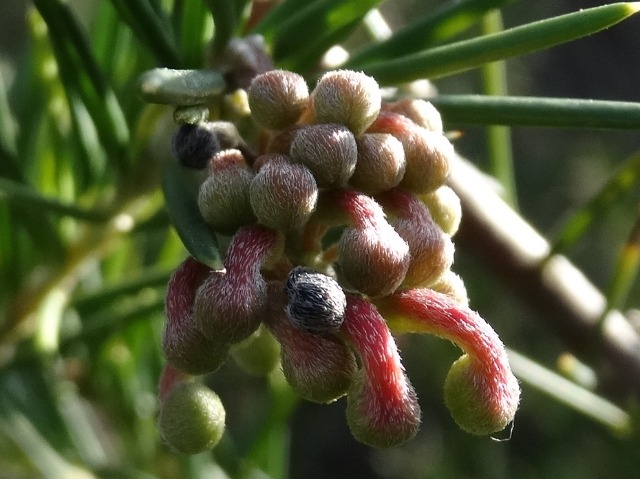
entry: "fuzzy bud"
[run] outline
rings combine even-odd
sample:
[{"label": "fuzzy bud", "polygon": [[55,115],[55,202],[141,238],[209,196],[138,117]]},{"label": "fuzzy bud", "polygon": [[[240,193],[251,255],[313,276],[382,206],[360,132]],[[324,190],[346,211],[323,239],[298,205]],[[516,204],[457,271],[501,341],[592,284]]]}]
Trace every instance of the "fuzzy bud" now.
[{"label": "fuzzy bud", "polygon": [[253,334],[246,339],[232,347],[231,352],[234,359],[240,368],[250,374],[258,376],[264,376],[268,374],[276,368],[278,364],[280,355],[280,348],[278,343],[272,334],[262,324]]},{"label": "fuzzy bud", "polygon": [[355,170],[357,159],[357,146],[354,136],[345,126],[338,124],[320,124],[306,126],[298,131],[291,144],[290,155],[294,162],[301,163],[310,169],[320,187],[333,187],[345,185]]},{"label": "fuzzy bud", "polygon": [[209,127],[209,123],[201,123],[197,124],[184,124],[180,125],[173,135],[172,142],[173,153],[180,164],[186,167],[196,169],[203,169],[214,155],[221,150],[220,142],[214,132]]},{"label": "fuzzy bud", "polygon": [[429,287],[436,291],[444,294],[450,297],[458,303],[464,306],[469,306],[469,300],[465,284],[462,278],[457,274],[448,269],[437,281]]},{"label": "fuzzy bud", "polygon": [[321,403],[329,403],[346,394],[357,368],[355,357],[350,348],[333,335],[310,334],[295,327],[285,314],[287,299],[282,283],[274,282],[269,285],[269,310],[265,319],[266,325],[281,345],[281,360],[283,372],[287,381],[297,394],[310,401]]},{"label": "fuzzy bud", "polygon": [[233,234],[239,227],[254,222],[255,218],[250,201],[250,183],[253,178],[253,174],[247,165],[240,151],[232,149],[222,151],[216,154],[209,163],[210,175],[205,179],[200,188],[198,198],[198,205],[203,218],[217,231],[224,234]]},{"label": "fuzzy bud", "polygon": [[461,428],[473,434],[492,434],[503,429],[512,421],[518,406],[520,394],[518,382],[511,370],[505,348],[496,333],[478,314],[445,295],[429,289],[414,289],[398,292],[381,300],[376,303],[392,328],[398,333],[411,332],[432,334],[452,341],[465,351],[464,355],[453,364],[445,384],[445,401],[454,419]]},{"label": "fuzzy bud", "polygon": [[204,336],[215,342],[231,344],[236,343],[248,337],[259,327],[268,299],[266,290],[267,286],[260,272],[261,266],[281,254],[283,240],[277,232],[258,225],[243,227],[232,238],[224,264],[226,270],[213,272],[197,291],[194,306],[194,316],[198,327]]},{"label": "fuzzy bud", "polygon": [[346,297],[340,285],[332,278],[328,276],[303,267],[297,267],[290,271],[285,287],[288,298],[286,309],[287,316],[298,329],[310,333],[327,333],[337,330],[343,322],[346,303]]},{"label": "fuzzy bud", "polygon": [[389,134],[366,133],[357,138],[358,157],[355,170],[349,181],[352,186],[367,194],[373,194],[388,190],[399,184],[404,174],[406,165],[403,147],[399,140]]},{"label": "fuzzy bud", "polygon": [[195,454],[212,449],[220,440],[225,430],[225,410],[218,396],[206,386],[197,382],[181,382],[171,388],[161,404],[158,426],[162,438],[174,449],[183,454]]},{"label": "fuzzy bud", "polygon": [[405,173],[400,185],[418,194],[427,193],[434,190],[445,183],[448,177],[450,169],[450,160],[454,155],[454,148],[444,135],[427,130],[418,126],[407,118],[399,114],[391,112],[383,112],[370,127],[368,131],[374,133],[389,133],[395,136],[402,143],[405,154],[406,166]]},{"label": "fuzzy bud", "polygon": [[280,155],[268,155],[260,157],[257,161],[262,165],[250,184],[250,201],[255,215],[261,224],[282,231],[291,231],[301,229],[313,212],[316,206],[318,197],[318,189],[312,173],[303,165],[290,163],[287,157]]},{"label": "fuzzy bud", "polygon": [[273,70],[260,74],[254,78],[248,92],[248,99],[253,118],[261,126],[268,129],[278,130],[288,127],[296,122],[308,104],[309,94],[307,85],[303,77],[295,73],[281,70]]},{"label": "fuzzy bud", "polygon": [[363,133],[379,114],[381,106],[381,95],[377,81],[361,72],[339,70],[325,73],[318,82],[312,94],[312,102],[317,123],[339,123],[345,125],[356,135]]},{"label": "fuzzy bud", "polygon": [[461,221],[462,211],[460,199],[452,189],[446,185],[440,187],[429,193],[420,196],[420,198],[428,207],[432,217],[436,223],[440,226],[447,235],[452,236],[457,232]]},{"label": "fuzzy bud", "polygon": [[193,305],[197,288],[210,274],[210,268],[189,256],[173,273],[167,287],[167,293],[165,303],[166,320],[162,342],[164,353],[168,361],[178,368],[190,374],[202,374],[215,371],[226,360],[229,346],[211,341],[203,336],[197,328],[193,315]]},{"label": "fuzzy bud", "polygon": [[383,317],[379,314],[375,307],[363,298],[347,296],[347,311],[341,332],[359,354],[362,366],[348,391],[346,413],[349,426],[353,435],[357,440],[373,447],[386,448],[402,444],[415,436],[420,425],[421,413],[415,392],[404,371],[396,345]]},{"label": "fuzzy bud", "polygon": [[405,98],[395,102],[383,104],[383,109],[387,111],[391,111],[402,115],[408,118],[417,125],[430,131],[443,134],[443,125],[441,116],[437,109],[429,102],[421,99]]}]

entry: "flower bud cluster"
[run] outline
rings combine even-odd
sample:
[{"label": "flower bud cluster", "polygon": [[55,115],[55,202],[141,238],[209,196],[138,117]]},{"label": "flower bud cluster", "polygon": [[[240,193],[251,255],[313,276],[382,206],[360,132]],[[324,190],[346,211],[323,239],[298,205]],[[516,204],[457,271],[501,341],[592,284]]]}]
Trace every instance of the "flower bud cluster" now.
[{"label": "flower bud cluster", "polygon": [[336,71],[325,74],[311,92],[303,78],[295,73],[275,70],[255,76],[247,93],[248,103],[261,138],[257,157],[251,157],[236,130],[209,124],[181,126],[174,140],[174,152],[183,165],[207,170],[199,189],[198,204],[201,215],[217,234],[232,236],[225,255],[224,270],[211,271],[190,257],[176,270],[168,287],[164,349],[171,366],[195,375],[213,371],[234,351],[240,362],[250,360],[247,370],[266,373],[270,368],[277,341],[283,374],[293,389],[305,399],[325,404],[347,395],[347,421],[356,440],[375,447],[390,447],[404,443],[417,433],[421,415],[415,392],[405,372],[392,333],[432,333],[457,343],[466,353],[452,366],[445,385],[445,401],[458,425],[473,434],[489,434],[501,430],[512,420],[519,401],[519,387],[509,367],[504,347],[494,331],[469,307],[463,281],[451,271],[454,252],[451,236],[457,231],[461,215],[460,200],[446,184],[454,148],[444,134],[439,112],[427,101],[406,99],[383,104],[376,80],[360,72]]}]

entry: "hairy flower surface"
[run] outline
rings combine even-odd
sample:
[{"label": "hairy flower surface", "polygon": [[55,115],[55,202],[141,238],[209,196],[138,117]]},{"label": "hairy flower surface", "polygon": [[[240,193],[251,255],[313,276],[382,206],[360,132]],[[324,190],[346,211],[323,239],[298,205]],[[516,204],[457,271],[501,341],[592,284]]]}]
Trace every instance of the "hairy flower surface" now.
[{"label": "hairy flower surface", "polygon": [[191,366],[191,355],[201,360],[202,345],[217,345],[217,350],[243,356],[250,372],[268,374],[278,352],[283,375],[297,395],[318,403],[332,402],[346,395],[346,417],[354,438],[373,447],[394,447],[411,439],[419,430],[421,414],[416,393],[403,368],[394,334],[425,333],[449,339],[465,352],[451,367],[445,383],[444,400],[458,426],[473,434],[491,434],[506,427],[512,421],[519,403],[520,390],[499,337],[478,314],[469,308],[463,280],[451,271],[454,254],[453,236],[460,222],[460,201],[446,183],[454,148],[444,134],[440,115],[428,101],[404,99],[384,104],[376,80],[362,73],[343,70],[325,74],[310,92],[302,76],[279,70],[256,75],[247,94],[259,140],[250,162],[245,158],[251,147],[241,138],[209,132],[232,132],[228,125],[182,126],[174,142],[178,159],[187,166],[201,167],[205,157],[210,172],[200,185],[199,210],[221,244],[227,244],[223,270],[212,271],[190,258],[173,275],[167,294],[167,322],[164,339],[166,355],[171,363],[163,377],[163,394],[170,394],[170,379],[207,371]]}]

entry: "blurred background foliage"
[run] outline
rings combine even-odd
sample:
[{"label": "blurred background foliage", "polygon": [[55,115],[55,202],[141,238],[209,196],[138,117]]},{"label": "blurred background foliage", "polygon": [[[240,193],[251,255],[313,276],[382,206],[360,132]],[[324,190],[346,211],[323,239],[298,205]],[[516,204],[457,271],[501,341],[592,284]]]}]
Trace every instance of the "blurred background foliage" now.
[{"label": "blurred background foliage", "polygon": [[[610,389],[598,382],[598,370],[577,362],[571,351],[522,295],[516,295],[466,245],[457,249],[455,270],[465,278],[472,304],[497,330],[508,347],[544,366],[542,383],[556,398],[529,384],[539,370],[514,353],[523,385],[523,399],[510,440],[502,442],[468,435],[457,428],[442,403],[442,383],[456,349],[434,338],[412,337],[399,339],[406,367],[420,398],[424,419],[419,435],[400,449],[373,450],[354,442],[345,423],[343,400],[326,407],[296,400],[277,372],[267,377],[251,376],[231,361],[207,380],[227,407],[227,434],[214,452],[187,458],[174,454],[158,439],[156,385],[163,363],[160,346],[164,288],[170,272],[186,254],[163,208],[159,169],[170,154],[171,107],[144,104],[137,94],[137,79],[144,71],[157,66],[197,68],[222,51],[231,36],[244,34],[248,2],[240,0],[114,0],[110,1],[2,0],[0,27],[0,478],[163,478],[200,477],[559,478],[636,477],[640,470],[638,393]],[[622,129],[515,127],[500,131],[443,114],[448,130],[460,132],[455,148],[482,169],[501,178],[505,191],[522,216],[552,242],[564,238],[561,250],[638,325],[637,242],[628,241],[638,217],[639,123]],[[374,47],[380,66],[404,53],[491,32],[599,5],[592,1],[481,1],[443,2],[410,0],[346,2],[286,0],[291,10],[283,9],[256,27],[265,35],[278,66],[297,69],[312,81],[324,50],[338,42],[355,53],[384,33],[374,16],[361,17],[376,5],[393,32],[422,19],[447,18],[422,45],[412,42],[388,51]],[[437,78],[432,83],[441,95],[485,93],[640,102],[640,18],[633,17],[596,35],[510,59],[506,63]],[[570,374],[578,398],[596,398],[586,409],[558,400],[567,387],[556,372]],[[626,167],[622,188],[600,192],[620,167]],[[607,372],[623,379],[627,370]],[[446,17],[451,6],[459,15]],[[608,119],[620,115],[615,106]]]}]

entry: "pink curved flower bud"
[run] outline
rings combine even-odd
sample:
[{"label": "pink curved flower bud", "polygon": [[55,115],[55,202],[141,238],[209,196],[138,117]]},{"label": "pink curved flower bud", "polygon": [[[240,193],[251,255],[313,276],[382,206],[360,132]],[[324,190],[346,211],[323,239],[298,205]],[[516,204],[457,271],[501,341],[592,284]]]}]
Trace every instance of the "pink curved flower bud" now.
[{"label": "pink curved flower bud", "polygon": [[281,347],[281,360],[283,372],[287,381],[297,394],[310,401],[321,403],[329,403],[345,395],[357,368],[355,357],[350,348],[333,335],[313,334],[305,332],[294,326],[284,312],[288,300],[282,282],[269,283],[269,309],[265,319],[266,325],[279,342]]},{"label": "pink curved flower bud", "polygon": [[384,207],[392,211],[397,218],[391,224],[397,232],[408,244],[411,257],[409,267],[402,284],[404,287],[429,286],[440,278],[452,266],[454,254],[454,246],[451,240],[433,220],[426,206],[414,194],[399,188],[394,188],[376,197]]},{"label": "pink curved flower bud", "polygon": [[312,102],[317,123],[339,123],[344,125],[356,135],[363,133],[379,114],[381,106],[381,95],[377,81],[361,72],[345,70],[338,70],[326,73],[321,77],[312,93]]},{"label": "pink curved flower bud", "polygon": [[414,437],[420,425],[421,413],[415,392],[404,371],[395,342],[384,320],[373,305],[363,298],[349,295],[347,299],[347,310],[345,320],[340,331],[359,354],[362,366],[347,393],[347,420],[353,436],[359,441],[371,446],[383,448],[397,446]]},{"label": "pink curved flower bud", "polygon": [[164,327],[162,344],[164,353],[168,361],[178,368],[190,374],[202,374],[214,371],[226,360],[228,353],[228,345],[215,342],[208,339],[197,329],[193,314],[193,306],[197,289],[200,285],[210,274],[210,268],[189,256],[173,273],[167,287],[165,306],[166,322]]},{"label": "pink curved flower bud", "polygon": [[429,289],[413,289],[396,293],[380,300],[377,305],[393,330],[400,333],[411,332],[432,334],[452,341],[466,352],[453,364],[445,383],[445,401],[454,419],[461,428],[473,434],[492,434],[505,428],[513,419],[519,403],[520,391],[518,382],[511,370],[503,343],[491,327],[475,312],[445,295]]},{"label": "pink curved flower bud", "polygon": [[348,217],[352,226],[345,228],[338,244],[339,263],[342,275],[349,284],[358,291],[369,296],[383,296],[391,293],[400,285],[404,278],[410,263],[410,252],[407,244],[386,220],[384,212],[380,205],[371,198],[359,192],[339,189],[325,192],[321,201],[325,203],[320,214],[324,214],[324,208],[331,210],[336,209]]},{"label": "pink curved flower bud", "polygon": [[252,225],[240,229],[231,240],[224,263],[226,270],[213,272],[204,282],[197,291],[194,306],[194,315],[197,326],[204,336],[215,342],[231,344],[236,343],[248,337],[258,328],[268,300],[266,283],[260,272],[261,267],[266,263],[271,262],[281,255],[284,241],[278,232],[260,225]]}]

